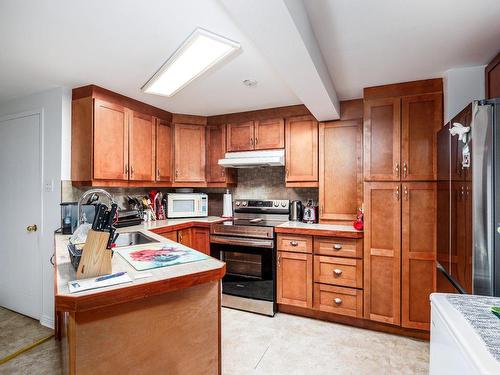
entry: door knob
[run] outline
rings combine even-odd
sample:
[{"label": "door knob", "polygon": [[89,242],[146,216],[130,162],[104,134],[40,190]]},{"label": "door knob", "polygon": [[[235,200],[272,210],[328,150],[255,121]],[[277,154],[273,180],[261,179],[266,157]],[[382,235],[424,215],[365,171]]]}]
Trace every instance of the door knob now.
[{"label": "door knob", "polygon": [[37,230],[37,225],[35,224],[31,225],[30,225],[26,227],[26,230],[29,232],[36,232]]}]

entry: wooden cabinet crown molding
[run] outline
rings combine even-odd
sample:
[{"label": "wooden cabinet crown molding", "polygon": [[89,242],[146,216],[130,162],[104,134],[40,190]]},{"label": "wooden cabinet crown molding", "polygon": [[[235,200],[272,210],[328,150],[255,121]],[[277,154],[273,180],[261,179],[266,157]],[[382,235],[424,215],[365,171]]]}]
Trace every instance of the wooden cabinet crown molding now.
[{"label": "wooden cabinet crown molding", "polygon": [[443,82],[442,78],[433,78],[435,79],[430,79],[384,85],[364,88],[363,95],[364,100],[368,100],[386,98],[416,95],[439,92],[443,92]]},{"label": "wooden cabinet crown molding", "polygon": [[207,125],[213,125],[235,123],[251,121],[259,121],[280,118],[286,118],[298,116],[311,115],[310,111],[302,104],[300,105],[296,105],[272,108],[250,111],[227,114],[212,116],[207,117]]}]

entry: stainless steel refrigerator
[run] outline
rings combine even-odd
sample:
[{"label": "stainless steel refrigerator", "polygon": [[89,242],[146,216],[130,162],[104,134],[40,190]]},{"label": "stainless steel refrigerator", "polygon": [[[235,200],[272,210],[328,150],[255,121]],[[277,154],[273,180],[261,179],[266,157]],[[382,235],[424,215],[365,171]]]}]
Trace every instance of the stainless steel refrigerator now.
[{"label": "stainless steel refrigerator", "polygon": [[[500,99],[475,101],[469,105],[437,133],[438,154],[438,180],[437,245],[438,291],[500,296],[500,128]],[[457,133],[465,133],[461,139],[449,131],[454,128]]]}]

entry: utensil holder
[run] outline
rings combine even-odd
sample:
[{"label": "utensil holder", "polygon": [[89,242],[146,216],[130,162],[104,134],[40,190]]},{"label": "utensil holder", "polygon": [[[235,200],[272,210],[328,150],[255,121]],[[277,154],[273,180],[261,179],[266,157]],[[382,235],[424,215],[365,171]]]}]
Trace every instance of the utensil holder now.
[{"label": "utensil holder", "polygon": [[112,273],[111,256],[112,258],[112,250],[106,248],[107,246],[110,234],[109,232],[94,231],[91,228],[88,233],[87,239],[83,249],[81,258],[78,266],[76,278],[81,279],[89,278],[108,274]]}]

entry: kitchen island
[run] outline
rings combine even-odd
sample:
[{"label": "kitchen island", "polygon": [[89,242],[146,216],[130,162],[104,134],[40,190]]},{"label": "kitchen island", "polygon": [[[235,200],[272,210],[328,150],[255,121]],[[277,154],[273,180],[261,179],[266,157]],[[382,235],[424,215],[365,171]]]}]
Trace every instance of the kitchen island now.
[{"label": "kitchen island", "polygon": [[[117,253],[112,258],[112,272],[127,272],[133,282],[70,294],[67,281],[76,280],[76,274],[71,264],[67,248],[69,236],[55,235],[55,289],[56,335],[62,342],[64,367],[67,373],[76,374],[219,374],[221,365],[220,313],[221,309],[220,292],[220,280],[225,272],[225,264],[211,257],[200,261],[142,271],[137,271]],[[163,243],[183,246],[155,233],[150,229],[184,226],[194,221],[198,225],[209,224],[218,219],[206,218],[195,220],[171,220],[121,229],[118,232],[139,231],[151,238]]]}]

